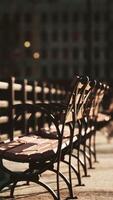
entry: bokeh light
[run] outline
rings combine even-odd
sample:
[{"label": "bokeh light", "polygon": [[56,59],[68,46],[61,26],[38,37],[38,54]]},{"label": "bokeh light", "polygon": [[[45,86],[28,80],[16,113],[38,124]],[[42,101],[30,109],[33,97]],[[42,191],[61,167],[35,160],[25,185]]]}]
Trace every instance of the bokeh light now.
[{"label": "bokeh light", "polygon": [[24,43],[24,47],[27,48],[29,48],[31,45],[30,41],[25,41]]},{"label": "bokeh light", "polygon": [[34,60],[35,59],[39,59],[40,57],[40,56],[39,52],[34,52],[33,55]]}]

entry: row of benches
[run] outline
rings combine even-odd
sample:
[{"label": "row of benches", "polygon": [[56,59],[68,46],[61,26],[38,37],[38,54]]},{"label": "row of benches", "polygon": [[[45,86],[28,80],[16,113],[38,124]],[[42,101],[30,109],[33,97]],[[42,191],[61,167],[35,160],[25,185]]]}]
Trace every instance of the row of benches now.
[{"label": "row of benches", "polygon": [[[1,142],[0,147],[0,167],[4,172],[8,173],[10,177],[6,183],[1,186],[1,190],[10,184],[10,196],[14,197],[13,196],[14,190],[18,182],[23,181],[34,182],[42,186],[47,189],[55,200],[61,200],[62,196],[60,192],[60,179],[62,178],[67,186],[69,192],[66,199],[77,199],[75,192],[72,180],[72,170],[76,176],[78,181],[78,185],[82,185],[81,176],[81,169],[82,167],[85,176],[88,176],[88,167],[93,168],[93,161],[96,161],[96,149],[95,142],[96,130],[102,126],[103,126],[104,122],[111,120],[109,117],[99,112],[100,105],[106,90],[109,90],[107,85],[94,80],[91,80],[87,77],[75,76],[72,81],[70,85],[70,89],[65,93],[65,97],[62,101],[58,102],[45,102],[23,103],[12,105],[13,114],[12,119],[12,123],[10,123],[11,128],[14,134],[17,126],[18,128],[18,124],[24,124],[21,120],[24,114],[25,122],[23,135],[16,137],[10,137],[10,141]],[[56,192],[47,184],[41,180],[41,175],[48,170],[54,172],[56,175],[56,184],[57,182]],[[16,172],[16,169],[12,171],[4,166],[4,159],[12,161],[24,163],[28,163],[27,168],[22,171]],[[60,171],[61,162],[62,163],[66,164],[68,168],[68,177]],[[72,162],[72,158],[77,162],[76,167]],[[84,158],[81,160],[80,154]]]}]

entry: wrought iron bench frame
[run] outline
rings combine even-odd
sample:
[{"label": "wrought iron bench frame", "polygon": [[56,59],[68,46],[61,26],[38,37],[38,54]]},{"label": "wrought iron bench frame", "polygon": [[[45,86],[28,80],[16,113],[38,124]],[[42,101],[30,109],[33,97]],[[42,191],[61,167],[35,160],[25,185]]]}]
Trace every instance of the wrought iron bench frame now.
[{"label": "wrought iron bench frame", "polygon": [[[5,187],[11,184],[11,189],[10,196],[14,197],[13,196],[14,190],[17,183],[17,182],[21,181],[25,181],[29,182],[31,181],[39,184],[46,188],[51,194],[52,195],[54,199],[60,200],[61,198],[60,194],[59,177],[61,177],[67,185],[67,186],[69,190],[69,197],[66,198],[69,199],[77,199],[76,195],[74,196],[72,188],[71,179],[71,174],[70,169],[71,163],[71,159],[69,159],[69,181],[60,171],[60,163],[63,150],[68,145],[70,153],[70,157],[71,155],[73,136],[74,127],[75,121],[75,117],[74,119],[75,114],[73,111],[73,103],[75,95],[75,91],[79,82],[79,78],[78,76],[74,82],[72,89],[66,98],[67,100],[67,104],[63,105],[62,103],[62,106],[58,104],[53,107],[58,109],[56,110],[61,113],[62,128],[59,128],[59,121],[57,117],[50,111],[52,110],[47,109],[46,104],[34,104],[36,105],[24,104],[16,105],[13,107],[14,111],[14,117],[12,125],[13,125],[12,130],[14,127],[15,123],[23,113],[28,112],[32,113],[31,114],[28,120],[28,121],[32,119],[32,117],[35,113],[40,112],[47,115],[56,128],[57,136],[57,143],[58,141],[57,148],[55,145],[56,150],[53,157],[46,155],[48,158],[48,160],[45,159],[42,163],[41,160],[44,156],[42,155],[41,154],[41,159],[36,155],[35,154],[35,159],[29,156],[25,157],[24,157],[19,156],[18,150],[16,153],[16,146],[10,147],[14,144],[12,143],[18,142],[13,138],[12,140],[5,143],[0,143],[0,168],[4,171],[9,174],[10,178],[7,183],[1,186],[0,190],[1,190]],[[50,170],[56,173],[57,191],[57,193],[54,192],[52,188],[51,188],[46,184],[40,181],[40,174],[47,170]],[[4,159],[17,162],[24,162],[29,163],[29,168],[22,172],[11,171],[4,166],[3,159]],[[64,129],[65,125],[69,125],[69,130],[68,137],[64,137]],[[57,163],[57,167],[55,170],[54,167],[54,163]],[[55,141],[52,137],[49,141],[53,140],[53,146]],[[24,139],[24,136],[23,136],[19,138],[20,140]],[[67,116],[71,113],[71,118]],[[15,150],[15,153],[11,150]],[[24,144],[21,145],[25,146]]]}]

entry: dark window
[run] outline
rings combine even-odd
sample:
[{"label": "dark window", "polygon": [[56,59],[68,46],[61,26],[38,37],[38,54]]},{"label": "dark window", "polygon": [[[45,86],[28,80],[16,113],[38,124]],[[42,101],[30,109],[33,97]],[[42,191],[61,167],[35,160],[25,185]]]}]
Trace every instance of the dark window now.
[{"label": "dark window", "polygon": [[[8,30],[10,27],[10,21],[9,14],[6,13],[2,16],[1,21],[1,26],[4,30]],[[7,35],[8,35],[8,34],[7,33]]]},{"label": "dark window", "polygon": [[54,42],[58,41],[58,31],[57,30],[53,30],[52,35],[52,39]]},{"label": "dark window", "polygon": [[26,69],[25,67],[25,75],[26,77],[30,77],[32,74],[32,68],[31,67],[27,67]]},{"label": "dark window", "polygon": [[1,31],[1,38],[2,38],[1,42],[4,43],[5,46],[7,46],[10,39],[10,33],[9,35],[7,31],[9,30],[3,29]]},{"label": "dark window", "polygon": [[72,51],[72,53],[73,59],[77,59],[79,56],[79,51],[78,47],[74,47]]},{"label": "dark window", "polygon": [[58,49],[57,48],[53,48],[51,54],[52,52],[52,58],[58,58]]},{"label": "dark window", "polygon": [[18,40],[20,40],[20,32],[15,32],[15,39],[18,43]]},{"label": "dark window", "polygon": [[41,42],[47,42],[48,40],[48,32],[45,30],[41,31],[40,34]]},{"label": "dark window", "polygon": [[32,32],[30,31],[26,31],[24,35],[25,40],[31,41],[32,39]]},{"label": "dark window", "polygon": [[25,53],[27,57],[32,57],[32,49],[30,48],[25,48]]},{"label": "dark window", "polygon": [[104,22],[109,22],[110,16],[110,14],[107,10],[104,14]]},{"label": "dark window", "polygon": [[99,30],[95,30],[94,33],[94,39],[95,41],[99,41],[100,37],[100,35]]},{"label": "dark window", "polygon": [[9,15],[10,14],[6,13],[4,14],[2,19],[6,26],[9,22]]},{"label": "dark window", "polygon": [[52,72],[53,78],[58,78],[59,68],[58,64],[53,64],[52,67]]},{"label": "dark window", "polygon": [[96,64],[94,65],[96,80],[99,76],[99,64]]},{"label": "dark window", "polygon": [[72,21],[75,23],[77,23],[79,19],[79,16],[77,12],[74,12],[72,15]]},{"label": "dark window", "polygon": [[11,30],[12,40],[14,37],[16,41],[17,40],[16,42],[20,43],[18,42],[20,37],[20,31],[21,33],[20,28],[20,13],[15,13],[13,16],[13,18],[11,22],[11,26],[12,32]]},{"label": "dark window", "polygon": [[8,49],[7,50],[5,45],[2,49],[1,55],[5,62],[6,57],[8,59],[10,55],[10,53]]},{"label": "dark window", "polygon": [[88,19],[89,21],[89,17],[88,13],[83,13],[83,20],[87,25]]},{"label": "dark window", "polygon": [[52,13],[52,17],[51,15],[53,24],[56,23],[54,24],[58,23],[59,19],[58,13],[57,12],[55,13],[56,12]]},{"label": "dark window", "polygon": [[73,65],[73,72],[74,74],[78,74],[78,65]]},{"label": "dark window", "polygon": [[88,41],[89,35],[89,31],[87,30],[86,29],[83,33],[83,35],[84,41]]},{"label": "dark window", "polygon": [[90,65],[86,64],[85,64],[83,68],[84,70],[83,74],[87,75],[91,75],[90,72],[91,74],[91,69]]},{"label": "dark window", "polygon": [[62,33],[62,39],[64,42],[68,41],[68,36],[69,38],[68,31],[67,30],[63,30]]},{"label": "dark window", "polygon": [[63,12],[62,15],[62,19],[63,23],[67,23],[69,18],[69,17],[67,12]]},{"label": "dark window", "polygon": [[28,24],[32,22],[32,14],[30,13],[26,13],[24,17],[25,18],[25,22]]},{"label": "dark window", "polygon": [[48,17],[47,13],[43,12],[45,13],[42,13],[41,18],[41,23],[47,23],[48,19]]},{"label": "dark window", "polygon": [[1,31],[1,41],[4,45],[5,46],[11,47],[7,45],[10,45],[11,33],[12,33],[10,17],[9,14],[6,13],[2,16],[1,21],[1,25],[0,23],[1,29],[0,33]]},{"label": "dark window", "polygon": [[74,31],[73,33],[72,31],[72,41],[76,41],[79,40],[80,35],[79,32]]},{"label": "dark window", "polygon": [[67,79],[69,75],[69,72],[68,67],[70,67],[66,64],[65,63],[62,67],[63,73],[63,78],[66,79]]},{"label": "dark window", "polygon": [[68,59],[69,55],[69,52],[67,48],[63,48],[62,50],[62,54],[64,59]]},{"label": "dark window", "polygon": [[12,39],[14,42],[14,44],[19,44],[20,40],[20,32],[15,30],[12,35]]},{"label": "dark window", "polygon": [[21,17],[20,13],[15,13],[13,18],[13,22],[15,25],[20,23]]},{"label": "dark window", "polygon": [[100,51],[99,47],[95,47],[94,50],[94,56],[97,60],[98,59],[100,55]]},{"label": "dark window", "polygon": [[108,62],[107,61],[104,65],[105,76],[107,80],[108,79],[109,82],[111,75],[112,77],[111,70],[111,69]]},{"label": "dark window", "polygon": [[84,52],[84,58],[87,59],[88,59],[89,51],[88,53],[88,48],[85,47],[84,50],[83,54]]},{"label": "dark window", "polygon": [[13,20],[12,18],[10,29],[11,27],[11,39],[12,43],[14,46],[20,43],[20,33],[21,35],[20,26],[20,21],[21,17],[20,19],[20,13],[15,13],[13,16]]},{"label": "dark window", "polygon": [[42,66],[42,78],[47,78],[48,76],[47,66],[43,65],[45,66]]},{"label": "dark window", "polygon": [[45,49],[41,49],[41,57],[42,59],[46,59],[48,55],[47,50]]},{"label": "dark window", "polygon": [[16,68],[15,67],[14,76],[15,77],[21,77],[20,71]]},{"label": "dark window", "polygon": [[96,11],[94,14],[94,19],[95,23],[99,23],[100,21],[100,15],[99,11]]},{"label": "dark window", "polygon": [[109,39],[110,35],[110,31],[108,30],[107,29],[104,33],[104,38],[107,42]]},{"label": "dark window", "polygon": [[104,55],[106,59],[109,59],[110,57],[110,51],[109,47],[105,47],[104,51]]}]

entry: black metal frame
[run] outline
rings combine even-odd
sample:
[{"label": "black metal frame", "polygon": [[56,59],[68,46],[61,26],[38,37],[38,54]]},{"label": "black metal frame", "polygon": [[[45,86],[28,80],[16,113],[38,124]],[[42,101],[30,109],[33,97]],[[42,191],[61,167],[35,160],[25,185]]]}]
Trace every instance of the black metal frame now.
[{"label": "black metal frame", "polygon": [[[52,158],[48,157],[48,160],[43,160],[43,161],[36,159],[35,161],[28,159],[24,161],[30,164],[25,171],[21,172],[13,172],[5,167],[3,163],[3,159],[11,160],[12,161],[22,162],[24,160],[18,159],[18,155],[15,157],[8,157],[3,150],[3,153],[0,152],[0,168],[5,173],[9,174],[9,180],[4,184],[0,188],[0,190],[7,186],[11,184],[10,196],[13,197],[15,187],[19,181],[34,182],[44,187],[48,190],[55,200],[61,200],[60,187],[60,176],[66,184],[69,191],[69,196],[67,196],[67,199],[74,199],[78,198],[74,194],[72,179],[72,170],[73,170],[78,180],[78,185],[83,185],[81,179],[81,174],[80,165],[83,168],[84,176],[88,176],[88,171],[87,160],[89,164],[89,168],[93,169],[92,162],[92,155],[96,163],[96,147],[95,143],[96,131],[97,115],[98,117],[99,106],[104,94],[105,85],[99,84],[95,81],[91,81],[88,77],[83,77],[75,76],[72,82],[71,88],[65,98],[65,101],[61,103],[39,103],[29,104],[25,103],[13,106],[13,116],[11,116],[11,130],[13,130],[20,116],[24,117],[24,121],[25,125],[24,130],[25,135],[33,134],[46,139],[47,137],[50,141],[53,140],[57,140],[58,142],[57,150]],[[40,180],[40,175],[47,170],[54,172],[56,176],[57,187],[56,192],[51,188]],[[29,133],[29,126],[32,121],[36,126],[35,116],[37,112],[41,112],[43,120],[40,126],[39,125],[39,130],[36,131],[34,126],[34,131],[31,133]],[[68,179],[60,170],[60,164],[61,162],[65,163],[68,167]],[[54,135],[50,132],[51,124],[54,124],[56,130]],[[77,160],[77,169],[72,163],[72,157]],[[48,132],[43,127],[44,123],[48,123]],[[68,136],[65,136],[65,127],[68,127]],[[26,113],[31,113],[28,119],[26,121]],[[77,126],[79,132],[76,136],[75,132]],[[65,160],[65,155],[69,155],[68,160],[69,161]],[[66,138],[67,142],[65,146],[63,146],[63,143]],[[80,152],[83,156],[83,162],[80,158]],[[73,153],[74,149],[77,149],[77,154]],[[54,166],[55,162],[57,165],[56,169]],[[75,136],[78,139],[74,140]],[[0,146],[1,146],[5,143],[1,143]],[[97,112],[94,112],[96,108]],[[13,137],[10,138],[13,140]]]},{"label": "black metal frame", "polygon": [[[88,92],[87,90],[87,95],[84,95],[82,103],[83,103],[83,109],[81,114],[81,118],[78,120],[79,132],[81,139],[80,145],[79,148],[74,145],[74,148],[78,148],[78,155],[76,156],[78,161],[78,170],[80,174],[80,164],[83,168],[84,174],[84,176],[89,176],[87,170],[89,166],[90,169],[94,169],[93,164],[92,155],[94,159],[94,162],[97,162],[96,157],[96,133],[98,124],[97,119],[99,111],[99,107],[104,95],[104,93],[106,86],[105,84],[99,83],[96,81],[89,81],[91,87]],[[81,151],[83,155],[84,162],[83,162],[79,159],[79,155]],[[81,144],[84,147],[80,148]],[[82,136],[82,131],[84,131],[84,133]],[[88,167],[87,165],[87,160],[89,165]],[[96,109],[96,113],[95,111]]]},{"label": "black metal frame", "polygon": [[[70,154],[71,155],[72,147],[73,135],[75,121],[73,117],[75,113],[73,115],[73,102],[74,94],[76,86],[78,79],[74,82],[72,89],[68,95],[65,105],[54,104],[54,107],[51,103],[50,105],[44,104],[37,104],[33,105],[27,104],[24,103],[24,105],[20,104],[21,105],[16,105],[13,107],[14,111],[14,114],[16,114],[15,118],[13,120],[13,126],[15,125],[18,120],[20,116],[24,116],[22,115],[27,112],[31,113],[30,118],[29,116],[28,122],[33,118],[36,112],[40,112],[45,115],[46,112],[50,123],[50,121],[54,124],[56,128],[58,144],[57,151],[52,159],[49,159],[47,163],[45,162],[40,163],[37,159],[35,162],[29,159],[25,161],[25,162],[29,163],[29,167],[25,171],[21,172],[12,171],[6,168],[3,163],[3,159],[5,159],[17,162],[23,162],[23,160],[19,159],[18,160],[18,155],[14,158],[10,157],[10,158],[6,156],[4,152],[0,154],[0,167],[4,172],[8,173],[10,178],[7,183],[4,184],[0,189],[1,190],[5,187],[12,183],[10,194],[11,197],[13,197],[14,190],[16,186],[16,184],[20,181],[34,182],[39,184],[46,188],[51,194],[55,200],[59,200],[61,199],[59,182],[59,177],[61,177],[65,182],[66,183],[69,190],[69,197],[66,198],[69,199],[76,199],[77,197],[73,194],[71,174],[71,156],[69,157],[69,181],[60,171],[60,163],[63,151],[62,148],[64,136],[64,129],[65,125],[69,125],[70,129],[69,134],[69,138],[68,146]],[[40,181],[40,174],[47,170],[50,170],[54,172],[55,172],[56,176],[57,188],[57,193],[54,192],[52,188],[51,188],[46,184]],[[72,118],[68,120],[68,114],[70,114],[71,112]],[[54,167],[54,163],[57,163],[57,167],[55,170]],[[59,128],[59,123],[62,124],[62,129]],[[61,118],[60,123],[57,117],[57,115]],[[29,131],[28,130],[28,126],[26,130],[25,132]],[[51,107],[52,109],[49,108]]]}]

